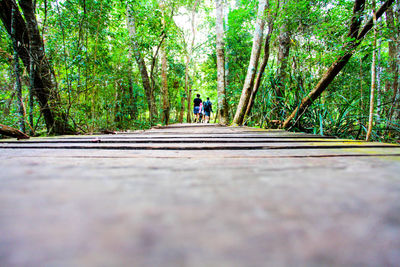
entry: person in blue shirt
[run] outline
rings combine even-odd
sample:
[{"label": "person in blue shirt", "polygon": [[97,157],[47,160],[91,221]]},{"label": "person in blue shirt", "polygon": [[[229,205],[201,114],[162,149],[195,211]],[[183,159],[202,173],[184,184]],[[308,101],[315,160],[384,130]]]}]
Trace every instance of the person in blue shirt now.
[{"label": "person in blue shirt", "polygon": [[204,102],[203,105],[204,112],[205,118],[204,122],[207,123],[209,123],[210,117],[212,110],[212,104],[210,100],[209,101],[209,97],[207,97],[207,101]]}]

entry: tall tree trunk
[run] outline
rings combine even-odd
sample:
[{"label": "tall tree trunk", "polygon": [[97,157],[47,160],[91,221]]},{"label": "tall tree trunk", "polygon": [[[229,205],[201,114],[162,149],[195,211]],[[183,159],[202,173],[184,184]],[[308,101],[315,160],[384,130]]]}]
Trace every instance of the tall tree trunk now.
[{"label": "tall tree trunk", "polygon": [[29,71],[32,58],[34,66],[34,94],[38,100],[42,113],[44,117],[47,129],[50,134],[62,134],[75,132],[72,126],[69,125],[67,115],[61,109],[60,98],[55,86],[53,79],[53,71],[46,57],[42,38],[38,29],[38,24],[36,20],[34,9],[34,3],[30,0],[20,1],[20,6],[24,14],[23,18],[16,4],[13,0],[0,0],[0,17],[8,33],[11,34],[11,20],[12,8],[15,8],[15,18],[16,27],[15,38],[17,41],[17,48],[18,54],[27,70]]},{"label": "tall tree trunk", "polygon": [[[364,8],[365,0],[355,0],[353,11],[353,16],[348,36],[351,40],[344,45],[343,51],[343,55],[338,58],[329,68],[311,92],[304,98],[302,100],[299,106],[287,117],[282,125],[283,128],[289,128],[292,124],[292,120],[296,118],[298,120],[307,108],[312,104],[314,100],[318,98],[325,89],[326,89],[336,76],[343,68],[347,63],[355,51],[355,50],[364,38],[366,34],[370,31],[373,25],[373,19],[370,19],[365,25],[360,33],[359,32],[361,22],[361,18]],[[377,20],[387,9],[393,2],[395,0],[387,0],[376,13]]]},{"label": "tall tree trunk", "polygon": [[397,0],[396,14],[397,22],[397,40],[396,42],[397,46],[396,50],[397,68],[397,86],[395,103],[397,103],[396,106],[397,104],[395,111],[395,117],[399,122],[400,120],[400,31],[399,27],[400,23],[400,0]]},{"label": "tall tree trunk", "polygon": [[150,99],[152,110],[153,121],[155,124],[158,120],[158,111],[155,94],[156,88],[159,88],[159,86],[156,82],[156,78],[158,73],[159,68],[158,61],[158,53],[160,49],[159,49],[162,43],[162,40],[158,48],[156,53],[153,57],[153,65],[152,65],[149,77],[150,81],[151,88],[150,95]]},{"label": "tall tree trunk", "polygon": [[187,53],[185,57],[185,94],[187,101],[187,119],[186,117],[187,123],[191,123],[191,91],[189,91],[189,68],[190,60],[189,51],[187,51]]},{"label": "tall tree trunk", "polygon": [[[166,46],[166,42],[164,41],[161,45],[160,49],[161,49],[161,65],[162,87],[162,112],[163,110],[162,116],[162,120],[165,125],[169,124],[170,111],[169,92],[168,88],[167,69],[167,56],[165,46]],[[166,31],[166,25],[164,7],[164,3],[160,2],[160,8],[162,12],[162,16],[161,19],[163,27],[163,35],[162,39],[166,38],[165,37]]]},{"label": "tall tree trunk", "polygon": [[376,13],[376,5],[375,0],[372,0],[373,21],[374,27],[373,29],[374,35],[372,47],[373,47],[373,51],[371,69],[371,82],[370,101],[369,120],[368,124],[368,128],[366,136],[366,141],[370,141],[373,126],[374,108],[375,91],[376,87],[376,53],[377,45],[376,43],[377,39],[377,35],[376,20],[377,22]]},{"label": "tall tree trunk", "polygon": [[163,117],[162,119],[164,124],[167,125],[169,124],[170,109],[169,96],[168,84],[167,75],[167,60],[165,48],[165,42],[161,47],[162,67],[161,73],[162,77],[162,92],[163,112]]},{"label": "tall tree trunk", "polygon": [[17,41],[15,37],[15,26],[16,28],[15,17],[16,11],[14,6],[12,7],[11,22],[11,37],[13,46],[14,54],[14,71],[15,77],[16,83],[15,81],[15,86],[17,97],[18,106],[19,120],[19,129],[21,132],[25,132],[25,118],[22,95],[21,76],[21,72],[17,48]]},{"label": "tall tree trunk", "polygon": [[[132,67],[133,53],[131,44],[128,47],[128,55],[130,62],[128,70],[128,74],[129,98],[130,99],[129,104],[129,111],[131,119],[137,119],[138,115],[137,96],[136,92],[134,92],[133,87],[133,76],[132,78],[133,72]],[[127,25],[129,25],[129,18],[128,20],[129,14],[129,10],[127,7]]]},{"label": "tall tree trunk", "polygon": [[185,108],[185,99],[184,95],[181,95],[181,99],[180,112],[178,121],[179,123],[183,123],[184,112]]},{"label": "tall tree trunk", "polygon": [[[390,122],[394,117],[396,118],[398,116],[393,116],[397,108],[399,108],[398,103],[400,99],[400,88],[399,84],[400,74],[400,31],[399,27],[400,19],[400,10],[395,10],[397,17],[397,23],[395,23],[396,17],[394,14],[392,7],[389,7],[386,12],[386,16],[387,26],[389,30],[390,34],[389,36],[390,40],[388,43],[389,51],[389,61],[388,72],[390,75],[390,79],[386,81],[385,88],[385,92],[392,92],[392,104],[389,111],[388,116]],[[399,8],[400,9],[400,1],[398,1]]]},{"label": "tall tree trunk", "polygon": [[382,106],[381,77],[382,75],[381,56],[381,41],[379,41],[377,45],[377,54],[376,73],[376,98],[377,100],[376,117],[378,124],[381,120]]},{"label": "tall tree trunk", "polygon": [[276,77],[277,83],[275,88],[275,92],[277,104],[279,108],[278,109],[278,113],[283,106],[282,100],[284,102],[285,88],[285,84],[287,77],[287,66],[288,58],[290,50],[290,46],[291,34],[288,28],[288,23],[284,22],[281,26],[279,35],[278,40],[279,45],[277,63],[278,68],[277,70]]},{"label": "tall tree trunk", "polygon": [[257,19],[254,33],[252,50],[246,77],[244,83],[240,100],[235,114],[233,123],[237,125],[242,125],[247,107],[249,102],[250,95],[254,84],[254,80],[256,73],[262,44],[264,27],[265,23],[265,12],[267,5],[266,0],[260,0],[259,3]]},{"label": "tall tree trunk", "polygon": [[[264,54],[263,59],[254,84],[253,89],[250,96],[249,102],[246,109],[245,118],[250,115],[251,110],[254,104],[255,98],[259,88],[261,84],[261,80],[266,67],[268,62],[270,53],[269,51],[270,45],[270,41],[273,30],[273,18],[270,14],[268,20],[268,32],[265,39],[264,48]],[[269,1],[267,1],[267,8],[269,8]]]},{"label": "tall tree trunk", "polygon": [[121,88],[118,83],[119,82],[115,82],[115,87],[114,104],[114,108],[113,112],[114,116],[114,122],[116,122],[118,126],[119,127],[121,120],[121,115],[120,98],[122,99],[122,97],[119,97],[119,92],[121,89]]},{"label": "tall tree trunk", "polygon": [[191,24],[192,38],[190,43],[187,47],[186,45],[185,65],[186,63],[185,70],[185,93],[187,101],[187,122],[190,123],[191,121],[191,96],[192,92],[191,89],[192,87],[189,83],[189,68],[193,51],[196,35],[196,27],[195,18],[197,7],[199,4],[199,0],[196,0],[193,4],[191,12]]},{"label": "tall tree trunk", "polygon": [[[224,75],[225,83],[225,91],[227,91],[229,87],[229,57],[228,55],[229,51],[227,51],[228,47],[224,52],[225,71]],[[224,15],[225,28],[225,32],[228,32],[229,30],[229,19],[230,7],[228,4],[227,9],[227,10]],[[229,122],[230,115],[233,112],[229,112],[229,106],[227,109],[227,116]],[[228,107],[228,104],[227,105]]]},{"label": "tall tree trunk", "polygon": [[140,52],[140,48],[138,43],[136,39],[136,30],[135,19],[133,15],[133,11],[130,8],[130,4],[128,4],[127,9],[127,23],[129,31],[130,41],[131,39],[135,59],[138,65],[142,80],[142,82],[146,96],[148,106],[150,123],[153,125],[155,122],[156,109],[155,105],[154,92],[150,84],[150,81],[145,62],[143,57]]},{"label": "tall tree trunk", "polygon": [[363,90],[363,79],[362,62],[362,58],[360,58],[360,78],[359,76],[360,84],[360,109],[359,114],[360,128],[361,130],[361,125],[363,125],[363,109],[364,111],[363,99],[364,95]]},{"label": "tall tree trunk", "polygon": [[[47,96],[39,96],[39,102],[43,102],[42,107],[43,112],[46,123],[46,125],[52,125],[49,131],[51,133],[73,133],[74,131],[67,123],[67,115],[63,112],[59,110],[61,106],[61,100],[56,88],[53,78],[53,72],[45,54],[44,46],[38,26],[35,14],[35,3],[31,0],[24,1],[20,1],[20,6],[23,11],[29,36],[29,46],[34,61],[35,69],[38,75],[42,84],[35,79],[34,87],[38,94],[47,94]],[[29,68],[30,64],[27,64],[27,68]],[[40,90],[37,88],[43,88],[44,90]]]},{"label": "tall tree trunk", "polygon": [[218,101],[217,106],[218,110],[219,122],[220,123],[225,125],[228,124],[228,111],[226,98],[225,77],[225,66],[224,59],[225,61],[224,50],[224,40],[223,18],[224,20],[223,12],[224,6],[222,0],[216,0],[216,44],[217,66],[217,89]]},{"label": "tall tree trunk", "polygon": [[[95,129],[95,123],[97,118],[98,112],[98,107],[97,109],[98,103],[98,84],[96,80],[94,80],[94,82],[91,86],[91,95],[90,93],[91,101],[91,122],[92,124],[90,128],[90,132],[93,133]],[[96,24],[94,48],[93,61],[95,62],[97,61],[98,43],[99,36],[100,30],[100,24]],[[92,74],[95,75],[97,74],[97,64],[93,64]],[[100,2],[100,13],[102,13],[103,6],[103,2]]]},{"label": "tall tree trunk", "polygon": [[33,62],[34,62],[32,55],[32,51],[31,50],[29,54],[30,56],[29,75],[29,121],[30,135],[34,135],[34,128],[33,116],[34,102],[33,98],[35,85],[35,66]]}]

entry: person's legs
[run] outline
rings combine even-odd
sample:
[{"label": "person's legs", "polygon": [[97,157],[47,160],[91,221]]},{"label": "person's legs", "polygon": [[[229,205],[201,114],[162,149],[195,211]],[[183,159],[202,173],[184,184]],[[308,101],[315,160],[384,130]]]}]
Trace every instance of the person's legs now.
[{"label": "person's legs", "polygon": [[207,123],[209,123],[210,117],[210,112],[205,111],[205,115],[204,113],[205,118],[204,122]]},{"label": "person's legs", "polygon": [[197,105],[196,108],[195,106],[193,110],[194,114],[194,118],[195,116],[194,122],[198,121],[199,119],[199,108]]}]

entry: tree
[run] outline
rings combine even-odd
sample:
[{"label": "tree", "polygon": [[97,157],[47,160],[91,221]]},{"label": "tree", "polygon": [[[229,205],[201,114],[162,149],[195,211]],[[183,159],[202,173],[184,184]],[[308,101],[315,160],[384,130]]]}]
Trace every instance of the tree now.
[{"label": "tree", "polygon": [[[162,116],[162,120],[165,125],[169,124],[170,109],[169,94],[168,86],[167,71],[167,56],[165,47],[166,43],[167,42],[163,42],[160,49],[161,49],[161,56],[162,66],[161,70],[162,82],[162,110],[163,114]],[[163,39],[165,38],[166,30],[167,32],[166,25],[165,17],[164,4],[160,2],[160,8],[162,12],[162,17],[161,17],[163,28]]]},{"label": "tree", "polygon": [[14,55],[14,68],[15,78],[16,80],[15,85],[17,93],[18,104],[19,108],[19,127],[21,132],[25,132],[25,115],[23,101],[22,96],[21,75],[18,52],[18,45],[15,36],[16,27],[15,18],[16,11],[14,6],[12,7],[11,22],[11,37],[13,45]]},{"label": "tree", "polygon": [[[347,63],[368,32],[369,32],[373,25],[373,18],[369,19],[360,32],[359,31],[362,20],[362,16],[365,4],[365,0],[355,0],[353,10],[353,15],[348,35],[347,34],[348,40],[344,45],[342,50],[342,54],[327,70],[314,88],[301,102],[284,121],[282,125],[283,128],[289,128],[292,124],[292,119],[299,119],[307,108],[314,102],[329,85]],[[380,18],[382,15],[393,2],[395,0],[386,0],[376,13],[376,19]]]},{"label": "tree", "polygon": [[280,33],[278,39],[278,51],[277,64],[278,68],[276,74],[275,81],[276,79],[276,86],[274,87],[275,91],[277,107],[277,112],[280,112],[284,106],[285,96],[285,82],[287,78],[287,67],[289,54],[290,50],[291,36],[291,32],[289,28],[289,21],[284,21],[280,28]]},{"label": "tree", "polygon": [[218,103],[218,108],[217,106],[218,112],[219,122],[222,124],[228,124],[228,112],[226,100],[225,75],[225,65],[224,58],[225,60],[224,43],[224,37],[223,22],[224,18],[223,11],[224,8],[222,0],[216,0],[216,44],[217,66],[217,81]]},{"label": "tree", "polygon": [[[400,79],[400,32],[399,28],[400,16],[400,8],[396,9],[394,12],[392,7],[389,7],[386,12],[386,17],[387,25],[389,32],[389,38],[390,40],[388,44],[389,51],[388,55],[390,60],[388,68],[388,72],[390,75],[390,79],[387,80],[385,86],[387,91],[392,93],[392,104],[389,111],[389,120],[396,119],[400,119],[400,106],[399,102],[400,98],[400,85],[399,87]],[[398,0],[398,6],[400,7],[400,4]],[[395,23],[397,18],[397,24]],[[395,13],[397,16],[396,18]]]},{"label": "tree", "polygon": [[[264,44],[264,55],[258,72],[254,84],[249,100],[246,110],[244,120],[249,115],[254,104],[255,98],[259,89],[263,75],[269,59],[270,51],[270,44],[271,36],[273,31],[274,21],[276,14],[272,16],[269,10],[268,16],[268,32],[265,39]],[[267,8],[269,9],[269,1],[267,1]]]},{"label": "tree", "polygon": [[267,5],[267,0],[261,0],[259,3],[257,19],[254,35],[252,51],[249,63],[247,74],[244,83],[241,96],[237,108],[233,123],[237,125],[242,125],[251,94],[251,89],[253,88],[255,75],[256,75],[263,37],[263,34],[265,22],[265,12]]},{"label": "tree", "polygon": [[[60,108],[60,97],[55,87],[53,76],[54,71],[52,70],[45,53],[43,41],[39,31],[37,20],[34,12],[35,8],[34,4],[31,0],[21,1],[20,6],[24,14],[23,18],[15,2],[11,0],[0,0],[0,16],[4,26],[11,36],[11,15],[14,14],[15,25],[15,38],[18,44],[17,49],[18,54],[28,72],[32,63],[34,67],[34,94],[38,100],[41,110],[45,120],[48,133],[53,134],[63,134],[76,132],[69,124],[67,116]],[[14,8],[15,12],[11,12]]]},{"label": "tree", "polygon": [[371,82],[370,103],[370,108],[369,115],[368,128],[366,136],[366,141],[370,141],[373,124],[374,108],[375,91],[376,87],[376,77],[377,79],[376,70],[376,52],[377,46],[376,42],[377,36],[376,21],[377,23],[376,12],[376,5],[375,0],[372,1],[373,21],[374,27],[373,31],[374,33],[372,49],[373,48],[372,62],[371,69]]},{"label": "tree", "polygon": [[[196,0],[191,8],[191,40],[186,40],[184,36],[183,36],[185,59],[185,97],[187,101],[187,122],[190,123],[191,121],[191,97],[192,93],[191,86],[189,71],[190,65],[192,60],[194,45],[196,37],[196,25],[195,20],[197,8],[200,2],[199,0]],[[181,115],[179,121],[182,122],[183,118],[184,108],[183,103],[184,105],[184,99],[182,99]]]},{"label": "tree", "polygon": [[136,32],[135,17],[131,8],[131,4],[128,3],[127,12],[127,16],[128,26],[130,37],[132,44],[134,55],[140,71],[142,82],[146,95],[151,124],[154,124],[157,116],[156,103],[155,104],[154,87],[150,86],[150,81],[146,65],[143,57],[140,51],[140,47],[137,38]]}]

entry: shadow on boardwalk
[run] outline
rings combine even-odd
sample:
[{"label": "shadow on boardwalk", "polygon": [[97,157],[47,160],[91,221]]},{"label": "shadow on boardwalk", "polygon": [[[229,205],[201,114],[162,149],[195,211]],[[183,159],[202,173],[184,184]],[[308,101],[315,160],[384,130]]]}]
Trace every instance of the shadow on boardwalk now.
[{"label": "shadow on boardwalk", "polygon": [[270,131],[243,127],[228,127],[206,124],[174,125],[157,129],[112,135],[86,136],[69,136],[53,138],[34,138],[28,141],[7,140],[0,142],[0,266],[100,266],[303,266],[397,266],[400,260],[400,146],[377,143],[357,142],[275,130]]}]

